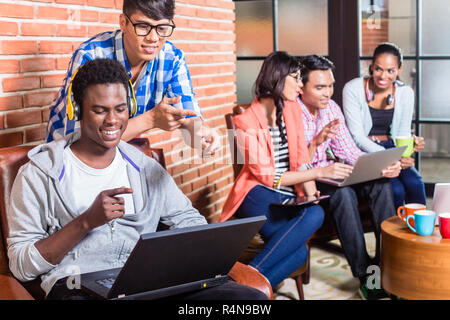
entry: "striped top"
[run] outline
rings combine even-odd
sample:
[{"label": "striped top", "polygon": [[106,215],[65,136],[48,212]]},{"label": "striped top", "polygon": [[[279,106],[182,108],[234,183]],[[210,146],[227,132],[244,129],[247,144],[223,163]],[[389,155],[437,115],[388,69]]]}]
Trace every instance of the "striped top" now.
[{"label": "striped top", "polygon": [[[280,132],[278,126],[274,127],[269,127],[270,132],[272,140],[274,151],[275,174],[274,185],[275,186],[278,180],[284,172],[288,171],[290,167],[289,157],[288,142],[286,144],[282,144]],[[269,188],[281,193],[290,195],[295,196],[295,190],[293,186],[285,186],[281,185],[277,188]],[[284,122],[282,124],[282,129],[287,139],[286,128]]]}]

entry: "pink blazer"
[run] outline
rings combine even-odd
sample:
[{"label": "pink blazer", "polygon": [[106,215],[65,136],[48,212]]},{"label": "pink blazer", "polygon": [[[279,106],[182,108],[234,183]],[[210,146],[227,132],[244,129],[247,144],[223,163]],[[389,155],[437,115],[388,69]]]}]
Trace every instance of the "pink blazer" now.
[{"label": "pink blazer", "polygon": [[[259,184],[273,187],[275,175],[274,151],[267,120],[262,110],[260,103],[255,99],[249,108],[241,114],[234,116],[234,121],[236,126],[237,146],[245,158],[245,163],[239,175],[236,179],[222,210],[220,221],[225,221],[231,217],[237,210],[244,200],[248,192],[254,187]],[[290,171],[297,171],[297,168],[303,164],[310,162],[309,153],[304,135],[304,131],[301,106],[295,101],[285,101],[283,110],[283,114],[287,133],[290,167]],[[296,191],[299,196],[304,195],[302,184],[298,184],[294,186]]]}]

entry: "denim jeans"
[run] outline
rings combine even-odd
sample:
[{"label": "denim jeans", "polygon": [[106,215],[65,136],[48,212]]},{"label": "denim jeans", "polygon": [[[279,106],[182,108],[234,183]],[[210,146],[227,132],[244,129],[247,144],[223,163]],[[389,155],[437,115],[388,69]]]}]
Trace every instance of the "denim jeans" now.
[{"label": "denim jeans", "polygon": [[[405,201],[408,203],[417,203],[426,204],[426,198],[425,187],[422,178],[414,166],[406,169],[401,170],[400,174],[398,177],[390,179],[394,196],[394,200],[395,208],[404,205]],[[386,141],[379,144],[386,148],[390,148],[395,147],[392,141]]]},{"label": "denim jeans", "polygon": [[[318,182],[317,186],[321,193],[330,195],[330,198],[320,203],[332,216],[341,245],[348,262],[351,268],[353,276],[361,278],[366,276],[368,267],[373,264],[379,265],[380,249],[380,228],[382,221],[396,214],[394,206],[391,184],[388,179],[384,178],[367,182],[345,187],[338,187]],[[376,247],[376,253],[374,259],[370,258],[367,252],[366,247],[363,228],[358,209],[358,202],[361,198],[368,201],[372,214],[372,220],[375,227]]]},{"label": "denim jeans", "polygon": [[314,205],[300,208],[294,208],[278,210],[270,210],[270,204],[275,203],[280,203],[293,197],[266,188],[262,186],[255,186],[247,195],[236,213],[236,217],[241,218],[261,215],[265,215],[267,220],[259,232],[265,243],[265,247],[249,264],[263,274],[269,281],[274,289],[275,287],[307,261],[308,253],[306,243],[310,236],[323,224],[324,213],[323,209],[318,205]]},{"label": "denim jeans", "polygon": [[[231,279],[223,284],[205,289],[193,291],[163,298],[165,300],[267,300],[266,295],[259,290],[237,283]],[[67,278],[63,278],[56,282],[46,298],[48,300],[99,300],[100,298],[85,291],[80,289],[69,289],[66,284]]]}]

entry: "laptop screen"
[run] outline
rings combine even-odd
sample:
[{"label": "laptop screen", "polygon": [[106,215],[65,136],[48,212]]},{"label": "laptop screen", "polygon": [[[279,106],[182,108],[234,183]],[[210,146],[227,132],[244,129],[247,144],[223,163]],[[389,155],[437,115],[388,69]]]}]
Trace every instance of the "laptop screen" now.
[{"label": "laptop screen", "polygon": [[258,217],[239,219],[218,223],[150,233],[142,235],[114,283],[108,296],[112,297],[122,294],[130,294],[153,290],[211,278],[221,275],[226,275],[267,219],[263,215]]}]

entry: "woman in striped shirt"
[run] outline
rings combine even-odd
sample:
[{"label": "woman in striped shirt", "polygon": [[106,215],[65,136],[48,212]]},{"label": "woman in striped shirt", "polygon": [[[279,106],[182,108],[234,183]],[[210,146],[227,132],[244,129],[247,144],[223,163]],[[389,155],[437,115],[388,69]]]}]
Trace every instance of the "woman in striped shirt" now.
[{"label": "woman in striped shirt", "polygon": [[265,276],[273,287],[277,285],[307,261],[308,254],[306,243],[309,238],[322,225],[324,213],[320,206],[314,205],[299,208],[294,206],[289,210],[277,210],[269,205],[276,203],[284,203],[294,200],[298,196],[312,200],[317,199],[318,192],[315,186],[314,175],[306,170],[310,162],[309,154],[305,140],[300,106],[296,101],[302,86],[300,70],[301,66],[298,60],[284,52],[274,52],[268,56],[264,62],[255,84],[256,99],[245,112],[234,117],[238,146],[245,157],[245,163],[233,186],[222,212],[221,221],[225,221],[234,215],[239,218],[264,215],[268,218],[260,232],[266,247],[248,264]]}]

